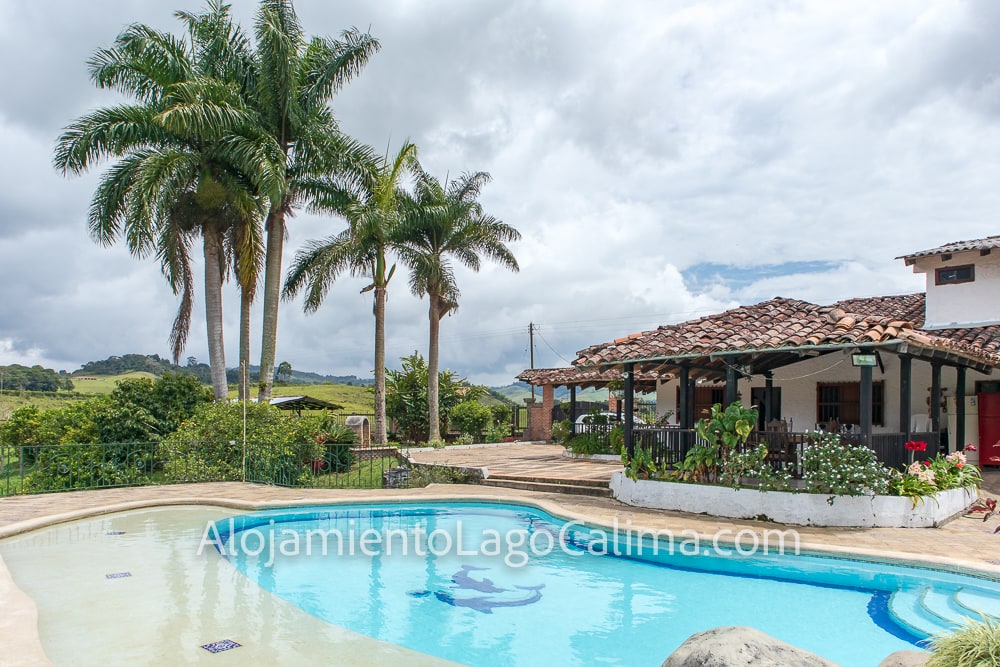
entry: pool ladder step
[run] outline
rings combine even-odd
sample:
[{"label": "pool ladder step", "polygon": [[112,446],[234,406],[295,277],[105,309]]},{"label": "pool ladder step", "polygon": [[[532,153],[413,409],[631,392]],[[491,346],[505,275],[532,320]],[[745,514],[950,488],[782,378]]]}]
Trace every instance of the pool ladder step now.
[{"label": "pool ladder step", "polygon": [[602,497],[611,497],[611,493],[608,483],[603,481],[537,477],[506,475],[495,475],[491,474],[481,482],[482,485],[494,487],[533,491]]},{"label": "pool ladder step", "polygon": [[940,591],[928,586],[916,589],[899,589],[891,595],[888,606],[890,614],[896,623],[917,637],[925,638],[936,633],[952,630],[970,620],[981,620],[984,616],[994,621],[1000,621],[1000,598],[988,594],[960,588],[953,591]]}]

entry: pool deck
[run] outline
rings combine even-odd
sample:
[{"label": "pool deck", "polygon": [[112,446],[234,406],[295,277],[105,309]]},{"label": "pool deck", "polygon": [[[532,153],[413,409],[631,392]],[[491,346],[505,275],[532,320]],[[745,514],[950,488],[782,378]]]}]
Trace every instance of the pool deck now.
[{"label": "pool deck", "polygon": [[[246,511],[275,507],[358,502],[393,502],[466,499],[493,502],[529,503],[561,517],[624,530],[668,531],[680,539],[696,533],[707,545],[718,535],[722,544],[730,544],[741,531],[744,539],[770,539],[767,534],[789,529],[798,534],[801,550],[876,559],[885,558],[1000,578],[1000,535],[993,534],[1000,517],[986,521],[959,518],[934,529],[874,528],[817,528],[728,519],[630,507],[612,499],[466,485],[433,485],[420,490],[341,490],[286,488],[234,482],[122,488],[0,498],[0,539],[58,523],[126,510],[165,505],[210,505]],[[621,466],[572,460],[561,457],[561,448],[542,445],[516,445],[508,447],[417,452],[411,455],[420,462],[487,467],[490,473],[586,480],[604,479]],[[5,646],[0,663],[28,665],[47,664],[38,639],[34,606],[14,585],[0,561],[0,645]],[[1000,473],[987,474],[985,487],[992,496],[1000,487]],[[12,663],[7,661],[16,655],[22,659]]]}]

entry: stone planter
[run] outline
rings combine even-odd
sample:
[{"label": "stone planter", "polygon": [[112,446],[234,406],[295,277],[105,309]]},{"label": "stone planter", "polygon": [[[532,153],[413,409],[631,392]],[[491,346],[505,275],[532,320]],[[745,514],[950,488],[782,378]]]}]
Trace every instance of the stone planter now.
[{"label": "stone planter", "polygon": [[739,489],[717,486],[644,480],[630,480],[620,471],[612,474],[610,487],[613,497],[626,504],[638,507],[678,511],[739,519],[763,519],[786,524],[837,527],[935,527],[964,511],[977,497],[976,490],[971,488],[949,490],[921,499],[914,508],[911,498],[895,496],[835,496],[831,504],[829,495]]}]

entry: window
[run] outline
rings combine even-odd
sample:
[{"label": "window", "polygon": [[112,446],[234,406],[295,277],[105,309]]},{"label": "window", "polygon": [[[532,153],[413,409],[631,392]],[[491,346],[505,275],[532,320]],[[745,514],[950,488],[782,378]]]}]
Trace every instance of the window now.
[{"label": "window", "polygon": [[[829,421],[835,419],[841,424],[861,424],[860,383],[854,383],[817,383],[817,423]],[[872,397],[872,424],[880,426],[884,425],[884,382],[873,382]]]},{"label": "window", "polygon": [[975,281],[974,269],[974,265],[968,265],[937,268],[935,271],[935,285],[959,284]]}]

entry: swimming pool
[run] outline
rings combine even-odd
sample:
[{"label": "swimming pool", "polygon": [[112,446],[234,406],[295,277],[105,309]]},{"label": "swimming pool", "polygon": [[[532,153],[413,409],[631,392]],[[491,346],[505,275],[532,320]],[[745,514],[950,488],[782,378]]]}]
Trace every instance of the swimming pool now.
[{"label": "swimming pool", "polygon": [[481,666],[575,664],[657,665],[691,634],[724,625],[748,625],[847,666],[876,664],[890,652],[914,647],[921,638],[967,616],[978,617],[974,609],[1000,614],[1000,586],[990,581],[919,568],[826,557],[736,553],[732,548],[675,539],[672,552],[664,548],[653,554],[652,540],[613,534],[560,520],[538,509],[515,505],[453,503],[380,507],[364,506],[256,513],[218,523],[210,537],[216,550],[252,581],[316,617],[381,640],[454,661]]},{"label": "swimming pool", "polygon": [[[1000,588],[992,581],[932,570],[832,558],[716,555],[712,544],[697,551],[622,556],[589,554],[616,547],[586,526],[571,523],[529,506],[463,502],[328,506],[241,514],[216,507],[165,507],[124,512],[57,525],[0,541],[0,556],[16,584],[36,602],[41,643],[54,664],[317,664],[392,665],[591,664],[657,665],[690,634],[721,625],[749,625],[850,667],[872,665],[894,650],[912,647],[919,630],[907,631],[891,612],[923,626],[934,612],[952,616],[970,606],[994,609]],[[463,549],[421,554],[388,553],[384,545],[368,556],[361,549],[364,530],[457,534],[461,524]],[[552,551],[512,566],[505,561],[517,548],[484,555],[482,535],[491,529],[505,535],[521,531],[543,545],[552,536]],[[338,556],[332,539],[327,553],[305,554],[305,535],[320,529],[344,533],[343,549],[355,545],[355,554]],[[224,644],[228,639],[241,647],[214,655],[202,647]],[[292,534],[299,535],[299,555],[291,555]],[[315,548],[322,536],[315,532],[309,538]]]}]

